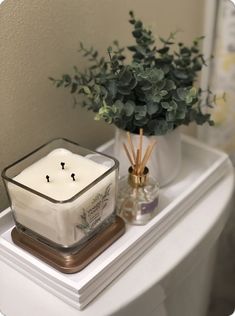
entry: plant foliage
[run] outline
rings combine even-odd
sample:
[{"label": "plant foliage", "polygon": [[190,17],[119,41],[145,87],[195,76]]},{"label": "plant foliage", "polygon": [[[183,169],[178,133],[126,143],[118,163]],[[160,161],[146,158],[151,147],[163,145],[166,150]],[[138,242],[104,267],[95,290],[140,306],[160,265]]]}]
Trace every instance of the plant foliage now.
[{"label": "plant foliage", "polygon": [[100,57],[98,52],[92,47],[88,50],[81,42],[79,51],[89,60],[90,66],[84,71],[79,71],[75,65],[73,75],[65,74],[59,79],[49,78],[58,87],[66,87],[73,95],[84,95],[85,99],[81,104],[96,113],[95,120],[103,119],[108,123],[112,123],[122,129],[135,133],[142,127],[145,135],[162,135],[183,124],[187,125],[193,121],[200,125],[206,122],[213,126],[210,114],[202,112],[202,101],[211,108],[213,101],[213,93],[207,91],[207,98],[203,97],[203,91],[194,86],[198,74],[206,63],[204,57],[199,48],[199,43],[203,37],[194,40],[191,46],[187,46],[182,43],[175,44],[175,32],[166,39],[160,37],[158,46],[151,31],[146,29],[142,22],[136,18],[131,10],[129,21],[133,28],[132,34],[136,42],[127,48],[131,53],[131,62],[125,64],[124,48],[120,47],[118,42],[114,41],[112,47],[108,48],[108,58]]}]

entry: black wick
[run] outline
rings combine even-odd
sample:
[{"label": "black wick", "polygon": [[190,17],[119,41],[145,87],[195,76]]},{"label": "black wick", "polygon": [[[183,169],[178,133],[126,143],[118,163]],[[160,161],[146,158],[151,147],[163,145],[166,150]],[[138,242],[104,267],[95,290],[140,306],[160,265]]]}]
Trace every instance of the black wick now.
[{"label": "black wick", "polygon": [[74,182],[75,180],[75,174],[73,173],[72,172],[71,176],[73,180]]},{"label": "black wick", "polygon": [[61,162],[62,169],[64,170],[65,163],[63,162]]},{"label": "black wick", "polygon": [[47,174],[46,176],[47,182],[50,182],[49,179],[50,178]]}]

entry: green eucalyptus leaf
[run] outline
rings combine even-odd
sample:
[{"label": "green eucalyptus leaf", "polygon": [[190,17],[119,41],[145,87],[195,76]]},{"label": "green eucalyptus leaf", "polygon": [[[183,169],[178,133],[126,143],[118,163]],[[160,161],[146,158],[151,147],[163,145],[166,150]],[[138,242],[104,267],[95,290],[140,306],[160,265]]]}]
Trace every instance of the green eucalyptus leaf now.
[{"label": "green eucalyptus leaf", "polygon": [[91,91],[89,87],[87,86],[82,86],[81,88],[81,92],[82,91],[86,94],[88,95],[91,94]]},{"label": "green eucalyptus leaf", "polygon": [[193,97],[189,94],[187,94],[186,97],[185,101],[187,104],[191,104],[193,100]]},{"label": "green eucalyptus leaf", "polygon": [[132,78],[132,74],[130,70],[126,67],[127,68],[124,68],[121,72],[119,76],[119,85],[123,86],[127,86],[130,82]]},{"label": "green eucalyptus leaf", "polygon": [[133,76],[131,80],[132,81],[130,81],[128,86],[131,90],[135,88],[137,84],[137,80],[135,76]]},{"label": "green eucalyptus leaf", "polygon": [[71,88],[71,92],[70,90],[71,94],[72,94],[76,92],[78,87],[78,84],[75,82],[73,82]]},{"label": "green eucalyptus leaf", "polygon": [[150,134],[154,134],[155,132],[155,127],[157,123],[157,119],[150,119],[147,125],[150,132]]},{"label": "green eucalyptus leaf", "polygon": [[196,97],[197,95],[197,89],[194,87],[192,87],[189,92],[192,97]]},{"label": "green eucalyptus leaf", "polygon": [[139,19],[138,22],[137,20],[134,26],[136,27],[134,28],[141,28],[143,24]]},{"label": "green eucalyptus leaf", "polygon": [[123,120],[119,119],[117,121],[116,119],[115,125],[119,128],[121,129],[126,130],[127,122]]},{"label": "green eucalyptus leaf", "polygon": [[187,91],[186,88],[178,88],[177,90],[177,94],[180,100],[185,100],[187,95]]},{"label": "green eucalyptus leaf", "polygon": [[70,76],[71,75],[66,74],[62,75],[62,77],[63,81],[67,83],[71,83],[72,80]]},{"label": "green eucalyptus leaf", "polygon": [[128,86],[126,87],[122,86],[118,86],[118,92],[121,94],[126,95],[130,95],[131,91],[131,90]]},{"label": "green eucalyptus leaf", "polygon": [[120,114],[124,108],[124,103],[122,101],[118,100],[117,99],[113,105]]},{"label": "green eucalyptus leaf", "polygon": [[101,107],[99,110],[98,114],[101,116],[105,114],[108,114],[108,109],[105,107]]},{"label": "green eucalyptus leaf", "polygon": [[152,89],[152,83],[146,80],[142,82],[141,85],[141,89],[144,91],[148,91]]},{"label": "green eucalyptus leaf", "polygon": [[153,69],[151,73],[150,74],[151,81],[156,82],[161,81],[164,77],[164,72],[160,69]]},{"label": "green eucalyptus leaf", "polygon": [[154,128],[154,134],[157,135],[163,135],[167,133],[168,129],[168,125],[166,121],[162,120],[157,120],[157,121]]},{"label": "green eucalyptus leaf", "polygon": [[135,106],[135,118],[136,120],[140,120],[144,117],[146,116],[147,112],[147,107],[146,105],[143,105],[139,106]]},{"label": "green eucalyptus leaf", "polygon": [[134,52],[138,51],[137,50],[136,46],[130,46],[126,47],[131,51]]},{"label": "green eucalyptus leaf", "polygon": [[125,104],[124,108],[125,110],[126,116],[128,117],[132,116],[135,110],[135,106],[134,102],[131,101],[127,101]]},{"label": "green eucalyptus leaf", "polygon": [[132,33],[135,38],[140,38],[142,35],[141,29],[137,29],[132,32]]},{"label": "green eucalyptus leaf", "polygon": [[100,114],[98,113],[94,116],[94,120],[99,121],[101,118]]},{"label": "green eucalyptus leaf", "polygon": [[138,52],[142,57],[145,56],[146,52],[146,50],[141,46],[137,45],[136,48],[136,52]]},{"label": "green eucalyptus leaf", "polygon": [[149,119],[146,117],[141,117],[137,119],[135,117],[134,122],[137,127],[142,127],[147,124]]},{"label": "green eucalyptus leaf", "polygon": [[188,74],[183,70],[175,69],[173,72],[176,78],[181,79],[188,79]]},{"label": "green eucalyptus leaf", "polygon": [[110,81],[107,86],[107,88],[108,92],[112,99],[115,98],[116,95],[118,90],[116,83],[114,80],[110,80]]},{"label": "green eucalyptus leaf", "polygon": [[118,113],[119,112],[117,107],[113,104],[111,107],[112,111],[112,112],[114,115]]},{"label": "green eucalyptus leaf", "polygon": [[155,87],[160,90],[162,90],[163,88],[167,90],[170,90],[168,89],[167,89],[166,84],[166,80],[162,80],[160,81],[159,81],[155,83]]},{"label": "green eucalyptus leaf", "polygon": [[57,88],[61,87],[63,85],[63,81],[61,80],[62,81],[58,81],[55,83]]},{"label": "green eucalyptus leaf", "polygon": [[166,120],[170,122],[174,122],[176,119],[176,112],[174,111],[170,111],[166,113]]},{"label": "green eucalyptus leaf", "polygon": [[111,124],[113,120],[112,117],[111,117],[108,115],[104,115],[103,118],[106,123]]},{"label": "green eucalyptus leaf", "polygon": [[168,52],[170,48],[167,46],[166,46],[162,48],[157,50],[157,52],[161,53],[159,54],[164,54]]},{"label": "green eucalyptus leaf", "polygon": [[168,91],[166,90],[161,90],[159,93],[161,97],[163,97],[167,95],[168,93]]},{"label": "green eucalyptus leaf", "polygon": [[179,120],[183,120],[185,118],[186,114],[186,113],[185,109],[181,108],[182,109],[178,109],[176,113],[176,119]]},{"label": "green eucalyptus leaf", "polygon": [[171,100],[170,103],[170,108],[167,110],[173,111],[171,110],[176,110],[178,107],[177,103],[173,100]]},{"label": "green eucalyptus leaf", "polygon": [[183,46],[180,50],[181,55],[186,56],[190,56],[191,54],[191,50],[188,48],[184,46],[184,48]]},{"label": "green eucalyptus leaf", "polygon": [[159,109],[159,104],[155,103],[148,103],[147,106],[147,112],[150,116],[156,113]]},{"label": "green eucalyptus leaf", "polygon": [[100,86],[96,84],[95,83],[94,88],[95,92],[98,94],[102,93],[101,92],[101,86]]},{"label": "green eucalyptus leaf", "polygon": [[152,101],[155,103],[159,103],[161,101],[162,97],[159,93],[159,95],[157,94],[156,94],[152,97]]},{"label": "green eucalyptus leaf", "polygon": [[164,88],[168,91],[170,91],[176,89],[176,86],[173,80],[166,80],[165,87]]},{"label": "green eucalyptus leaf", "polygon": [[200,61],[198,60],[196,60],[193,65],[193,70],[196,71],[196,72],[201,70],[202,69],[202,65]]},{"label": "green eucalyptus leaf", "polygon": [[169,73],[170,71],[170,66],[167,64],[163,64],[161,67],[161,69],[164,73],[165,75]]},{"label": "green eucalyptus leaf", "polygon": [[168,131],[172,131],[174,128],[174,122],[167,122],[168,127]]},{"label": "green eucalyptus leaf", "polygon": [[108,92],[106,88],[102,86],[100,87],[101,89],[101,98],[102,96],[105,100],[108,94]]},{"label": "green eucalyptus leaf", "polygon": [[162,109],[163,108],[165,109],[168,110],[170,106],[169,102],[161,102]]}]

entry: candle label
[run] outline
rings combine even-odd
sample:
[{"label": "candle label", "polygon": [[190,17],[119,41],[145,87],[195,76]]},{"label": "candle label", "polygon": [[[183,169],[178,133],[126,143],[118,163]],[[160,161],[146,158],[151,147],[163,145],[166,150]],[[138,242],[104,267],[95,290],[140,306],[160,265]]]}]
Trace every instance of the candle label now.
[{"label": "candle label", "polygon": [[82,214],[80,215],[81,219],[81,224],[77,225],[76,227],[80,229],[86,234],[87,234],[94,229],[97,225],[101,223],[103,211],[106,207],[110,198],[112,184],[110,183],[104,190],[102,193],[98,193],[87,208],[83,208]]}]

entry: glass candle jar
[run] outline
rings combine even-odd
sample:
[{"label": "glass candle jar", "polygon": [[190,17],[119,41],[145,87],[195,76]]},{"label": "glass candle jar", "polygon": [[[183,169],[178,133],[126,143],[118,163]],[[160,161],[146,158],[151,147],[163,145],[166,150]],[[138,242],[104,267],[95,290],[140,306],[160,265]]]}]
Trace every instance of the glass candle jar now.
[{"label": "glass candle jar", "polygon": [[76,246],[82,245],[93,236],[112,222],[115,216],[116,202],[118,163],[115,159],[82,147],[71,141],[64,139],[55,139],[32,152],[3,170],[2,175],[7,190],[14,219],[17,229],[28,234],[53,246],[63,248],[72,248]]},{"label": "glass candle jar", "polygon": [[155,216],[158,212],[159,186],[157,182],[154,178],[150,177],[148,168],[146,166],[142,175],[138,175],[134,174],[131,166],[129,169],[128,176],[122,178],[119,183],[118,207],[118,211],[121,217],[126,221],[131,224],[138,225],[144,225]]}]

